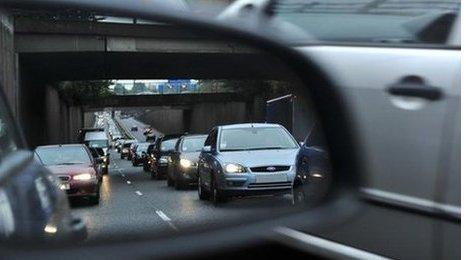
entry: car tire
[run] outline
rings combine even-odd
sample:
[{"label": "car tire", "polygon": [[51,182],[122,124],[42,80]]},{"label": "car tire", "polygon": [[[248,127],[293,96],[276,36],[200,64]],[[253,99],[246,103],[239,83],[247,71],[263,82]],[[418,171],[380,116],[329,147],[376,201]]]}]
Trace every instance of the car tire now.
[{"label": "car tire", "polygon": [[137,165],[137,164],[135,160],[133,158],[132,163],[132,164],[135,168]]},{"label": "car tire", "polygon": [[100,189],[98,190],[96,195],[92,196],[89,197],[89,204],[92,205],[98,205],[100,200]]},{"label": "car tire", "polygon": [[198,178],[198,195],[200,200],[207,200],[209,199],[209,195],[202,185],[201,186],[201,181],[199,176]]},{"label": "car tire", "polygon": [[167,186],[171,187],[172,186],[174,185],[173,181],[168,175],[167,178]]},{"label": "car tire", "polygon": [[151,171],[150,173],[151,175],[151,179],[156,180],[157,178],[157,177],[155,172]]},{"label": "car tire", "polygon": [[212,203],[216,206],[220,205],[222,203],[226,202],[226,198],[222,193],[222,191],[218,189],[217,185],[215,182],[215,180],[214,179],[211,183],[211,191],[210,196]]},{"label": "car tire", "polygon": [[293,200],[292,204],[295,205],[300,205],[304,203],[306,199],[305,193],[303,187],[303,185],[295,185],[297,186],[293,187],[292,194],[293,196]]},{"label": "car tire", "polygon": [[182,182],[178,180],[174,180],[174,185],[176,190],[181,190],[185,187],[184,186]]},{"label": "car tire", "polygon": [[149,169],[146,164],[143,164],[143,170],[144,172],[148,172],[149,170]]}]

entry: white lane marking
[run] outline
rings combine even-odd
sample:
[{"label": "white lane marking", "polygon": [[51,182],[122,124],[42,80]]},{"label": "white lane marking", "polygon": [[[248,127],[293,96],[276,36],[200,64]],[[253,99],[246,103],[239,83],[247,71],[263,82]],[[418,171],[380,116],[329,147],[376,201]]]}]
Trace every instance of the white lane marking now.
[{"label": "white lane marking", "polygon": [[169,217],[160,210],[158,210],[156,211],[157,215],[158,215],[165,221],[170,222],[171,220]]},{"label": "white lane marking", "polygon": [[140,196],[144,195],[141,193],[143,192],[141,192],[138,190],[134,192],[136,193],[136,194]]},{"label": "white lane marking", "polygon": [[130,185],[131,183],[131,181],[126,181],[126,183]]}]

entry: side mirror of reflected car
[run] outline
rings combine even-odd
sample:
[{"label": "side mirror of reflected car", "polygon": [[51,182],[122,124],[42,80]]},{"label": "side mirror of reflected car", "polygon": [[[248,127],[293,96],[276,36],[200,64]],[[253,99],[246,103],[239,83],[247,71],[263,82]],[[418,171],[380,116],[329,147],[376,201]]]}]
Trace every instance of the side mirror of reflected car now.
[{"label": "side mirror of reflected car", "polygon": [[95,160],[96,164],[103,164],[103,162],[104,162],[102,158],[96,158]]},{"label": "side mirror of reflected car", "polygon": [[205,146],[202,148],[202,152],[209,153],[213,150],[212,149],[211,146]]}]

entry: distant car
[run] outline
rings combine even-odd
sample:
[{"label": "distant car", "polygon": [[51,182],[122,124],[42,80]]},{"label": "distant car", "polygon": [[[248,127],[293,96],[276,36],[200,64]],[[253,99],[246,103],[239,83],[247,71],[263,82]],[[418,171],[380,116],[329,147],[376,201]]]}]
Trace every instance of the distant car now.
[{"label": "distant car", "polygon": [[77,135],[77,139],[79,143],[83,143],[86,133],[91,132],[103,132],[106,130],[103,128],[81,128],[80,130],[79,128]]},{"label": "distant car", "polygon": [[128,139],[130,140],[126,140],[121,144],[121,148],[120,157],[122,159],[128,158],[128,157],[130,154],[130,147],[132,143],[136,142],[136,140],[132,139]]},{"label": "distant car", "polygon": [[310,204],[321,201],[323,196],[328,193],[328,189],[330,188],[332,178],[331,173],[331,165],[329,161],[326,145],[322,131],[317,125],[314,125],[310,132],[303,143],[298,153],[296,160],[296,175],[293,188],[294,199],[295,203],[300,203],[304,202]]},{"label": "distant car", "polygon": [[153,155],[153,150],[155,146],[155,143],[150,143],[147,148],[145,153],[143,153],[142,163],[143,165],[143,169],[145,172],[149,172],[150,170],[150,164],[151,164],[150,160]]},{"label": "distant car", "polygon": [[235,124],[216,127],[210,132],[200,155],[199,166],[198,195],[201,200],[211,198],[214,203],[224,202],[228,197],[239,196],[262,195],[271,195],[291,193],[295,174],[295,160],[300,146],[293,137],[283,126],[276,124]]},{"label": "distant car", "polygon": [[103,181],[102,180],[104,174],[108,174],[108,168],[106,163],[105,162],[106,157],[104,152],[102,148],[89,148],[90,152],[91,152],[92,156],[96,162],[96,166],[97,174],[99,178],[99,181]]},{"label": "distant car", "polygon": [[181,134],[172,134],[170,135],[166,135],[160,138],[156,141],[151,160],[152,161],[150,171],[152,179],[161,179],[167,175],[168,162],[170,153],[174,151],[176,143]]},{"label": "distant car", "polygon": [[140,166],[142,163],[143,165],[143,160],[144,160],[147,153],[147,149],[150,143],[142,142],[144,143],[138,143],[134,153],[131,160],[133,166]]},{"label": "distant car", "polygon": [[127,157],[127,160],[131,161],[132,159],[135,155],[137,147],[138,146],[139,142],[136,141],[132,143],[131,144],[129,148],[129,153]]},{"label": "distant car", "polygon": [[130,130],[133,132],[134,132],[138,131],[138,127],[135,125],[133,125]]},{"label": "distant car", "polygon": [[105,158],[104,157],[103,163],[105,166],[104,173],[106,174],[109,172],[107,171],[110,162],[109,147],[110,146],[108,137],[106,133],[101,131],[94,132],[87,132],[85,135],[84,140],[84,144],[90,148],[99,148],[103,150]]},{"label": "distant car", "polygon": [[94,205],[99,203],[100,195],[100,185],[97,166],[97,164],[101,162],[98,160],[94,160],[88,148],[81,144],[70,144],[66,145],[58,145],[40,146],[35,149],[35,153],[42,163],[42,164],[56,175],[61,182],[59,188],[67,192],[68,197],[85,197],[89,199],[89,203]]},{"label": "distant car", "polygon": [[198,164],[200,152],[202,151],[207,135],[184,135],[176,143],[174,152],[170,154],[170,158],[168,163],[167,182],[167,186],[173,186],[177,189],[180,189],[189,185],[197,185],[198,177]]}]

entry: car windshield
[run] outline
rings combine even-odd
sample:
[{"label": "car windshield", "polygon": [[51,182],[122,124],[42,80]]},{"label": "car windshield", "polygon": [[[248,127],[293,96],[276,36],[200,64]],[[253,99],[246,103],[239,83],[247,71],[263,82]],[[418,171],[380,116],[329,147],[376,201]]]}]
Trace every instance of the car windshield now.
[{"label": "car windshield", "polygon": [[285,21],[298,27],[320,41],[379,43],[433,43],[442,44],[446,41],[449,30],[460,7],[460,1],[399,1],[391,0],[385,1],[363,0],[359,1],[323,0],[312,1],[304,0],[282,0],[274,7],[274,12],[279,20]]},{"label": "car windshield", "polygon": [[290,149],[297,148],[296,142],[283,128],[277,127],[251,127],[247,128],[241,128],[225,129],[221,131],[220,142],[220,151],[232,151],[255,150],[282,149]]},{"label": "car windshield", "polygon": [[108,140],[104,139],[100,139],[102,140],[91,140],[85,141],[85,144],[92,148],[107,148],[108,146]]},{"label": "car windshield", "polygon": [[181,151],[184,152],[197,152],[201,151],[203,146],[206,139],[206,137],[191,137],[189,138],[185,138],[182,143],[181,147]]},{"label": "car windshield", "polygon": [[176,143],[178,139],[174,138],[176,139],[170,139],[162,141],[160,145],[160,151],[165,152],[163,151],[167,151],[174,150]]},{"label": "car windshield", "polygon": [[37,155],[43,164],[47,166],[50,165],[61,165],[84,164],[91,164],[91,160],[89,155],[83,147],[75,146],[77,147],[60,147],[40,148],[36,150]]}]

